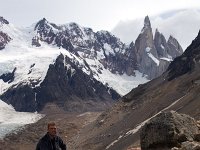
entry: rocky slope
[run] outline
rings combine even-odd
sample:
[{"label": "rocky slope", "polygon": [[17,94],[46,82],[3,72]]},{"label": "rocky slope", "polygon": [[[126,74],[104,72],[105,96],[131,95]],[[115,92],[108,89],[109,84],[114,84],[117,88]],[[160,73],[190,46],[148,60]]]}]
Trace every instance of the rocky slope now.
[{"label": "rocky slope", "polygon": [[[181,56],[176,58],[169,66],[166,72],[159,77],[145,84],[140,85],[129,93],[121,98],[120,102],[112,107],[113,108],[103,113],[95,122],[84,128],[81,134],[86,135],[83,142],[77,144],[77,150],[81,147],[84,149],[93,149],[98,150],[102,149],[115,150],[121,150],[133,147],[139,145],[139,136],[140,128],[152,118],[158,115],[162,112],[173,110],[182,113],[187,114],[193,117],[198,120],[200,115],[199,109],[200,105],[199,101],[200,79],[200,67],[199,63],[200,49],[200,33],[196,38]],[[82,139],[83,137],[78,137]]]}]

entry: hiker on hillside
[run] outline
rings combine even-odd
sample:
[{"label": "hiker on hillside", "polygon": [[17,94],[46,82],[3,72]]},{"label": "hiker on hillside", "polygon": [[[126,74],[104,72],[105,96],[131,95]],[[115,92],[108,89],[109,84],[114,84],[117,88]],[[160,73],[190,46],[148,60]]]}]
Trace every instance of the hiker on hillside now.
[{"label": "hiker on hillside", "polygon": [[36,147],[36,150],[61,150],[59,149],[63,150],[66,150],[66,146],[63,141],[58,135],[57,137],[56,124],[53,122],[49,123],[48,124],[48,131],[39,141]]}]

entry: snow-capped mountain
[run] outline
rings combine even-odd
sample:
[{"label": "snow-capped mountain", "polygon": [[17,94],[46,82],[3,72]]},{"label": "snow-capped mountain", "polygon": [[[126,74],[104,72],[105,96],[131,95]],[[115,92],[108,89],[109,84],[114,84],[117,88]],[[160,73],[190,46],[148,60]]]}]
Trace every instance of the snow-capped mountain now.
[{"label": "snow-capped mountain", "polygon": [[[162,73],[167,68],[169,63],[176,56],[172,56],[167,52],[182,49],[175,39],[169,41],[173,45],[173,49],[167,49],[161,41],[160,47],[166,49],[166,55],[160,57],[155,47],[149,19],[146,17],[142,31],[135,43],[130,43],[130,45],[126,45],[108,31],[101,31],[95,32],[90,28],[82,27],[75,23],[71,23],[63,25],[57,25],[49,22],[44,18],[30,27],[26,28],[20,28],[16,27],[1,17],[0,36],[0,45],[3,45],[0,54],[0,98],[7,103],[12,104],[15,109],[19,111],[34,111],[41,110],[47,102],[54,102],[67,110],[71,110],[72,106],[77,108],[82,111],[88,110],[89,105],[91,110],[95,105],[97,109],[101,109],[105,105],[110,105],[112,102],[120,97],[118,93],[124,95],[139,84],[146,82]],[[159,41],[157,45],[159,48]]]}]

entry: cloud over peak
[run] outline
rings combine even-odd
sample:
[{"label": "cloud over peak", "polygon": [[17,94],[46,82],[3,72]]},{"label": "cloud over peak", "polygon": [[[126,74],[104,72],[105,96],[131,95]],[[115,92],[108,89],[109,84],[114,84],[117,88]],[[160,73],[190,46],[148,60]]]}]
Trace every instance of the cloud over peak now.
[{"label": "cloud over peak", "polygon": [[[167,38],[171,35],[177,39],[180,43],[184,50],[187,48],[192,41],[197,35],[199,30],[200,30],[200,10],[195,9],[192,9],[188,10],[183,10],[169,11],[165,13],[155,16],[150,16],[151,26],[154,33],[156,28],[162,33],[163,33],[166,38]],[[138,19],[126,21],[120,21],[115,27],[112,31],[112,33],[119,37],[123,42],[130,43],[131,41],[135,41],[143,26],[144,18],[138,18]]]}]

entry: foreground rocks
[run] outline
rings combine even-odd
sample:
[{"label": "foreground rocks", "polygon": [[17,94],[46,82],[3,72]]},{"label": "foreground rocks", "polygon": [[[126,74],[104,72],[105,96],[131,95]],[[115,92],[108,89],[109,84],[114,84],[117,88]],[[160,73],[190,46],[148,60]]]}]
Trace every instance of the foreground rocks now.
[{"label": "foreground rocks", "polygon": [[142,127],[140,135],[141,149],[144,150],[153,150],[157,149],[162,150],[166,149],[167,150],[200,150],[200,130],[198,122],[194,119],[187,115],[183,114],[179,114],[174,111],[169,111],[171,112],[164,112],[158,115],[154,118],[152,119]]}]

